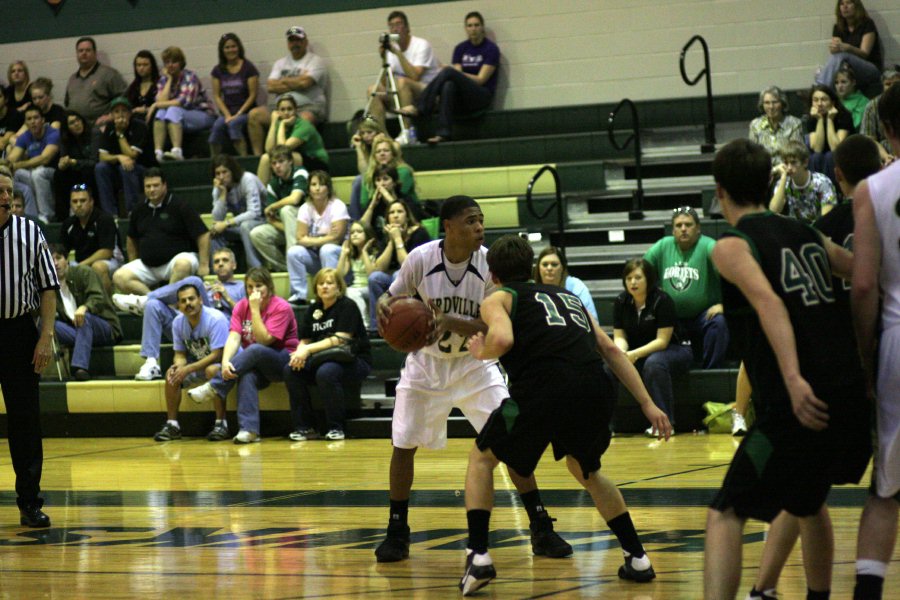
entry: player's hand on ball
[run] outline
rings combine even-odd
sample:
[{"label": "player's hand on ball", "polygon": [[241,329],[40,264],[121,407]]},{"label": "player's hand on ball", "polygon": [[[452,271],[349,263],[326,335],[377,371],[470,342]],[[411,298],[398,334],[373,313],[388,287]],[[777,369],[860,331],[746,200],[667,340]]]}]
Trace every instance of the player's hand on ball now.
[{"label": "player's hand on ball", "polygon": [[381,336],[384,337],[384,330],[388,323],[391,315],[390,303],[391,295],[383,294],[376,303],[376,316],[377,328]]},{"label": "player's hand on ball", "polygon": [[482,332],[479,332],[471,336],[470,336],[467,343],[470,354],[475,358],[482,361],[482,354],[484,349],[485,337]]},{"label": "player's hand on ball", "polygon": [[446,330],[446,323],[444,319],[444,313],[434,300],[428,300],[427,305],[431,308],[433,315],[432,329],[427,344],[430,345],[438,341],[442,337]]}]

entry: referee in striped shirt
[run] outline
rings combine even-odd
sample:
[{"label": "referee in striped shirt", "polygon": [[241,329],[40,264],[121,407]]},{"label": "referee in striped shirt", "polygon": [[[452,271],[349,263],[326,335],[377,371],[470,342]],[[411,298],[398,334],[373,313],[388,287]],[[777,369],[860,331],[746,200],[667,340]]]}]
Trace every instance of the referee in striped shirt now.
[{"label": "referee in striped shirt", "polygon": [[[11,214],[10,207],[14,181],[0,173],[0,387],[6,407],[9,449],[16,477],[17,502],[20,512],[20,524],[30,527],[49,527],[50,519],[41,509],[44,500],[39,496],[43,459],[39,399],[39,374],[50,362],[56,303],[55,291],[59,286],[51,254],[41,231],[34,222]],[[41,318],[40,332],[36,327],[34,317],[37,312]]]}]

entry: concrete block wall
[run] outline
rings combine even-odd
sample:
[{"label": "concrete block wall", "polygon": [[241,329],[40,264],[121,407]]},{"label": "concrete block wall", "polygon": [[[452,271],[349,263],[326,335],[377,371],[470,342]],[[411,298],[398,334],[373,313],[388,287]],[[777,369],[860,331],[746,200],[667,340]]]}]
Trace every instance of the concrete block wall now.
[{"label": "concrete block wall", "polygon": [[[811,83],[814,70],[827,58],[827,45],[834,19],[835,0],[515,0],[463,0],[406,6],[413,33],[430,40],[441,62],[449,63],[453,46],[464,38],[462,18],[470,10],[480,10],[485,17],[490,37],[497,41],[503,53],[499,107],[510,109],[616,101],[626,96],[635,100],[698,96],[705,94],[703,87],[688,87],[682,82],[677,65],[682,46],[695,34],[703,35],[710,45],[714,94],[750,93],[772,83],[788,88],[801,88]],[[374,79],[381,64],[375,49],[378,33],[385,30],[386,9],[377,9],[111,34],[97,36],[101,59],[132,79],[131,61],[137,49],[148,48],[157,54],[168,45],[179,45],[186,53],[189,68],[198,71],[207,83],[216,58],[216,45],[221,34],[232,30],[242,38],[249,58],[266,78],[273,62],[286,53],[283,32],[292,24],[304,25],[311,38],[311,48],[330,62],[331,120],[345,120],[365,104],[364,90]],[[76,68],[73,37],[0,45],[0,66],[20,58],[27,62],[33,78],[48,75],[55,83],[54,97],[61,104],[67,78]],[[887,62],[900,62],[900,4],[894,0],[866,0],[866,6],[878,25]],[[698,44],[688,54],[687,71],[692,76],[703,67]]]}]

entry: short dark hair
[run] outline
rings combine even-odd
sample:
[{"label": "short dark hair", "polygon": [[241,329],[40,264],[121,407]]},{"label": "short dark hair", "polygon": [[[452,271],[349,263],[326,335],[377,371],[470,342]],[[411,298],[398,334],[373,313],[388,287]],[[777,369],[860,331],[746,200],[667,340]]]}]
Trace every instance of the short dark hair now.
[{"label": "short dark hair", "polygon": [[878,103],[878,115],[887,130],[896,138],[900,137],[900,85],[895,84],[882,94]]},{"label": "short dark hair", "polygon": [[399,186],[399,173],[397,168],[388,164],[380,164],[375,167],[373,174],[373,183],[379,177],[385,175],[389,176],[394,181],[395,187]]},{"label": "short dark hair", "polygon": [[805,162],[809,160],[810,155],[808,147],[802,142],[795,140],[790,140],[781,149],[780,154],[783,161],[793,160],[797,160],[801,162]]},{"label": "short dark hair", "polygon": [[288,146],[284,145],[275,145],[269,153],[270,165],[278,160],[286,160],[293,161],[292,151]]},{"label": "short dark hair", "polygon": [[158,167],[152,167],[147,169],[144,173],[143,180],[145,180],[148,178],[160,178],[163,183],[167,183],[164,171]]},{"label": "short dark hair", "polygon": [[862,134],[854,134],[847,137],[833,152],[835,167],[839,169],[844,177],[850,185],[854,186],[869,176],[881,170],[881,160],[877,142]]},{"label": "short dark hair", "polygon": [[23,113],[23,117],[27,117],[30,112],[35,112],[43,118],[43,114],[39,107],[32,103],[25,109]]},{"label": "short dark hair", "polygon": [[85,42],[89,42],[92,46],[93,51],[96,52],[96,43],[93,37],[88,36],[84,36],[79,38],[76,42],[76,49],[81,43]]},{"label": "short dark hair", "polygon": [[643,271],[647,284],[648,291],[656,287],[657,283],[657,274],[655,269],[652,264],[642,257],[638,257],[627,260],[623,268],[622,277],[623,286],[625,286],[627,276],[633,271],[639,268]]},{"label": "short dark hair", "polygon": [[747,139],[737,139],[728,143],[718,151],[713,161],[712,170],[715,182],[723,187],[735,204],[742,206],[767,204],[771,166],[771,157],[764,147]]},{"label": "short dark hair", "polygon": [[534,265],[532,278],[533,278],[535,282],[544,283],[540,273],[540,262],[547,256],[552,255],[556,255],[560,261],[561,269],[561,274],[560,285],[565,286],[565,281],[568,276],[568,267],[567,260],[562,249],[551,245],[546,247],[539,253]]},{"label": "short dark hair", "polygon": [[48,247],[51,253],[65,257],[68,257],[68,252],[64,245],[60,243],[49,243]]},{"label": "short dark hair", "polygon": [[[308,182],[311,182],[314,177],[318,179],[320,185],[325,186],[328,190],[328,195],[329,199],[334,198],[334,192],[332,179],[329,173],[323,170],[314,170],[308,174]],[[308,199],[311,200],[311,196],[308,195]]]},{"label": "short dark hair", "polygon": [[440,211],[440,219],[442,222],[448,220],[453,219],[465,210],[469,208],[480,208],[479,204],[470,196],[462,195],[457,195],[448,198],[442,203]]},{"label": "short dark hair", "polygon": [[513,234],[506,234],[493,243],[487,253],[487,262],[491,272],[500,282],[527,281],[531,278],[532,265],[534,258],[534,253],[530,244],[520,236]]},{"label": "short dark hair", "polygon": [[399,10],[396,10],[391,12],[388,16],[387,21],[388,23],[396,18],[400,18],[403,20],[404,24],[408,29],[409,23],[407,16],[404,12]]},{"label": "short dark hair", "polygon": [[467,14],[466,15],[464,19],[464,23],[468,21],[470,17],[471,18],[474,17],[478,18],[478,19],[483,26],[484,24],[484,19],[480,12],[476,11],[472,11]]},{"label": "short dark hair", "polygon": [[244,174],[244,170],[233,156],[222,153],[214,157],[211,163],[211,177],[215,179],[215,172],[217,168],[223,166],[229,170],[237,185]]},{"label": "short dark hair", "polygon": [[186,58],[182,48],[175,46],[170,46],[162,51],[161,55],[163,62],[174,62],[180,64],[182,70],[186,67]]},{"label": "short dark hair", "polygon": [[194,290],[198,297],[201,297],[200,291],[197,286],[193,283],[187,283],[180,286],[177,290],[176,294],[176,298],[179,297],[181,292],[190,289]]}]

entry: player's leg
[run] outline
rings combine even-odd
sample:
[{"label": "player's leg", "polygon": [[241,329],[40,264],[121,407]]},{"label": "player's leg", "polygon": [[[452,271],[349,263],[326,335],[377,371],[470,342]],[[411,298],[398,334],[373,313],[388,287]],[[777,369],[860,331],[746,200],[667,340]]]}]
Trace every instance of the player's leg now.
[{"label": "player's leg", "polygon": [[830,596],[833,557],[834,553],[834,539],[831,521],[827,506],[823,504],[820,510],[817,514],[799,519],[802,542],[803,557],[808,589],[807,600],[827,600]]},{"label": "player's leg", "polygon": [[766,599],[775,597],[777,583],[783,567],[793,548],[800,533],[799,520],[783,510],[772,523],[767,534],[761,558],[759,571],[750,596],[754,598]]},{"label": "player's leg", "polygon": [[882,498],[872,494],[867,500],[860,522],[857,545],[856,582],[854,593],[854,600],[881,599],[887,566],[891,559],[894,550],[898,525],[898,498]]},{"label": "player's leg", "polygon": [[483,587],[497,576],[488,552],[489,521],[493,504],[494,491],[493,472],[499,461],[489,449],[482,451],[474,444],[469,455],[465,486],[465,498],[467,514],[468,536],[465,571],[458,586],[464,595],[468,595]]},{"label": "player's leg", "polygon": [[409,498],[414,477],[414,458],[417,448],[400,448],[394,445],[391,459],[389,475],[390,483],[390,504],[389,521],[385,538],[375,551],[377,562],[395,562],[406,559],[409,555],[410,531],[408,520]]},{"label": "player's leg", "polygon": [[708,600],[718,600],[735,598],[740,582],[742,559],[742,537],[744,520],[737,516],[732,508],[722,511],[712,508],[708,512],[706,528],[706,540],[704,554],[704,597]]}]

